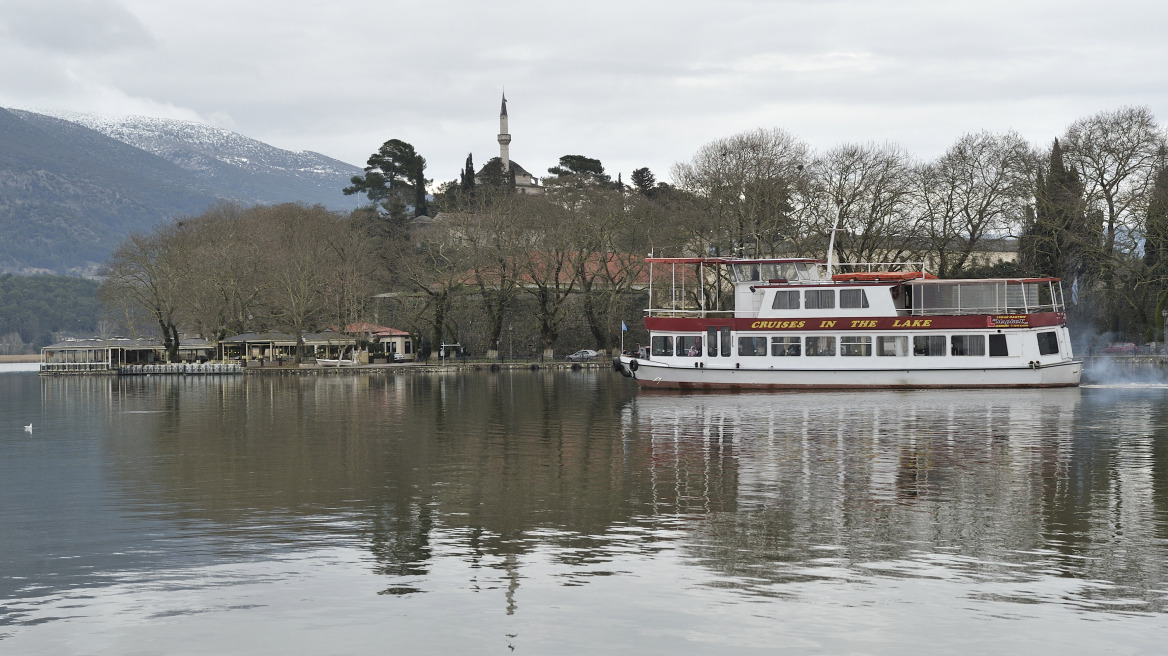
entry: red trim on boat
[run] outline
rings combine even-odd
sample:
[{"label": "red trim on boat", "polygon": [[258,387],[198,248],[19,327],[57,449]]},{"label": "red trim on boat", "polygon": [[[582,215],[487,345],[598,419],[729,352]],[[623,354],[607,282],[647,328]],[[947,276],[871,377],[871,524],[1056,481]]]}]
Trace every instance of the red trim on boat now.
[{"label": "red trim on boat", "polygon": [[935,316],[774,318],[690,318],[646,317],[644,321],[647,330],[657,332],[702,332],[711,327],[728,327],[737,332],[768,331],[791,331],[795,332],[818,331],[857,331],[862,332],[912,330],[963,330],[1018,329],[1057,326],[1066,322],[1065,314],[1056,312],[1034,314]]}]

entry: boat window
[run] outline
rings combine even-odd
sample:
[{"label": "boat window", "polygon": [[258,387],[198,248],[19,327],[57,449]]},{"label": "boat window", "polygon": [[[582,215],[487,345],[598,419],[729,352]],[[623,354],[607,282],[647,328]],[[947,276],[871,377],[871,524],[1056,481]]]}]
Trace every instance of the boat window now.
[{"label": "boat window", "polygon": [[804,305],[806,309],[831,309],[835,307],[835,294],[833,289],[825,290],[805,290],[805,300]]},{"label": "boat window", "polygon": [[879,336],[876,342],[876,352],[877,356],[887,356],[902,357],[908,355],[908,340],[907,336]]},{"label": "boat window", "polygon": [[985,356],[985,335],[953,335],[950,342],[952,355],[959,356]]},{"label": "boat window", "polygon": [[787,275],[788,279],[815,280],[821,279],[817,266],[813,263],[805,263],[795,263],[788,265],[795,273],[795,275]]},{"label": "boat window", "polygon": [[864,289],[845,289],[840,291],[840,308],[868,308],[869,306]]},{"label": "boat window", "polygon": [[801,339],[798,337],[771,337],[771,356],[799,356],[801,351]]},{"label": "boat window", "polygon": [[758,263],[750,263],[748,264],[735,264],[731,267],[734,274],[735,280],[740,282],[747,281],[757,281],[761,280],[761,272]]},{"label": "boat window", "polygon": [[840,341],[840,352],[842,356],[872,356],[872,337],[868,336],[841,336]]},{"label": "boat window", "polygon": [[700,357],[702,349],[702,336],[687,336],[677,336],[675,340],[676,344],[676,355],[684,357]]},{"label": "boat window", "polygon": [[808,336],[806,339],[806,355],[811,356],[834,356],[836,351],[835,342],[835,337],[823,336]]},{"label": "boat window", "polygon": [[776,292],[774,300],[772,304],[772,309],[800,309],[800,292],[797,290],[780,290]]},{"label": "boat window", "polygon": [[1049,355],[1059,353],[1058,342],[1056,332],[1046,332],[1038,333],[1037,337],[1038,339],[1039,351],[1041,355]]},{"label": "boat window", "polygon": [[720,335],[720,349],[722,357],[731,357],[731,330],[729,326],[720,327],[721,334]]},{"label": "boat window", "polygon": [[662,336],[658,335],[652,337],[651,346],[651,355],[659,357],[673,356],[673,340],[672,336]]},{"label": "boat window", "polygon": [[1003,334],[993,334],[989,336],[989,355],[992,357],[999,357],[1008,356],[1008,352],[1006,336]]},{"label": "boat window", "polygon": [[930,336],[913,336],[913,354],[917,356],[942,356],[946,354],[946,338],[942,335],[934,335]]},{"label": "boat window", "polygon": [[738,337],[738,356],[765,356],[767,353],[767,341],[765,337]]},{"label": "boat window", "polygon": [[708,350],[707,355],[710,357],[714,357],[718,356],[718,340],[717,336],[718,332],[718,328],[714,327],[709,327],[707,330],[707,338]]}]

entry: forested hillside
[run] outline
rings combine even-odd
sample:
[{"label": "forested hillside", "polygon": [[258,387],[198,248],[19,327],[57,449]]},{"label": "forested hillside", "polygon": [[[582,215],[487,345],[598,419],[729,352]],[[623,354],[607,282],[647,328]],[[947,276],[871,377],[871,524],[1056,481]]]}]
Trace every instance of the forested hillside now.
[{"label": "forested hillside", "polygon": [[294,201],[336,207],[351,205],[340,191],[360,169],[316,154],[285,151],[230,132],[189,122],[149,119],[102,121],[87,117],[96,130],[73,121],[24,111],[0,109],[0,235],[0,272],[93,275],[115,246],[131,231],[145,231],[176,216],[198,214],[222,199],[248,205]]},{"label": "forested hillside", "polygon": [[0,282],[0,354],[15,354],[32,351],[53,341],[56,333],[88,335],[96,332],[98,315],[97,282],[66,276],[20,276],[1,274]]}]

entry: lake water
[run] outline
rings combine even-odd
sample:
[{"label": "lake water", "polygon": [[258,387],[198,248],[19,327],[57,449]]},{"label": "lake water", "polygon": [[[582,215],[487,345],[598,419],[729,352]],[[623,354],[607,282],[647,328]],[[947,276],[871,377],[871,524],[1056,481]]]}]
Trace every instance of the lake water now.
[{"label": "lake water", "polygon": [[683,395],[638,393],[630,382],[609,371],[303,376],[44,378],[10,368],[0,375],[0,653],[7,654],[749,654],[1162,653],[1168,633],[1168,387],[1150,385],[1035,391],[945,391]]}]

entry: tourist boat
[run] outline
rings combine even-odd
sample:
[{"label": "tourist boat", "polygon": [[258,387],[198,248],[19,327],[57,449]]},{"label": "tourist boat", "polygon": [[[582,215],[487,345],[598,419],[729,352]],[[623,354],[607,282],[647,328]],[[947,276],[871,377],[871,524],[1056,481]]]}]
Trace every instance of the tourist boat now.
[{"label": "tourist boat", "polygon": [[651,344],[614,358],[613,367],[643,388],[688,389],[1062,387],[1079,385],[1083,362],[1073,357],[1060,280],[1054,278],[940,279],[925,273],[923,264],[851,264],[834,273],[831,262],[810,259],[650,258],[649,304],[644,320]]}]

